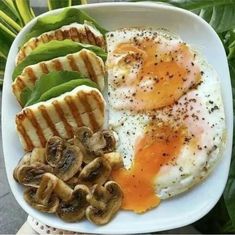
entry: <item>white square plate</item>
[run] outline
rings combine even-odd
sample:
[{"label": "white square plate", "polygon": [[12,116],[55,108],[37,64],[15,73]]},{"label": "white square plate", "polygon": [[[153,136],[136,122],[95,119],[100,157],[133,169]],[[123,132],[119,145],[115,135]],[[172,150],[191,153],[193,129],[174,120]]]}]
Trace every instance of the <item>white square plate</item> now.
[{"label": "white square plate", "polygon": [[[212,28],[204,21],[197,16],[187,11],[173,7],[160,4],[142,3],[105,3],[101,4],[91,4],[78,7],[84,9],[104,27],[110,30],[114,30],[118,28],[132,26],[143,26],[157,28],[162,27],[170,30],[178,35],[185,41],[201,52],[216,70],[222,85],[222,94],[225,108],[227,132],[227,142],[223,153],[222,159],[219,164],[210,176],[202,183],[190,191],[172,199],[162,202],[160,206],[142,215],[137,215],[131,212],[126,212],[122,211],[108,224],[104,226],[96,226],[86,221],[75,223],[65,223],[55,216],[39,212],[30,207],[23,199],[23,187],[16,183],[12,176],[13,170],[19,160],[23,154],[23,150],[18,138],[15,128],[15,115],[20,109],[11,90],[12,76],[12,72],[14,68],[14,62],[20,41],[35,22],[36,18],[24,28],[16,38],[11,48],[7,62],[3,90],[2,119],[2,132],[4,153],[6,169],[10,186],[15,198],[25,211],[38,220],[48,225],[63,229],[80,232],[109,234],[153,232],[175,228],[189,224],[197,220],[206,214],[216,203],[220,197],[224,189],[228,175],[231,156],[233,121],[233,112],[231,87],[229,73],[226,56],[223,46],[219,38]],[[51,14],[61,11],[57,10],[45,14]]]}]

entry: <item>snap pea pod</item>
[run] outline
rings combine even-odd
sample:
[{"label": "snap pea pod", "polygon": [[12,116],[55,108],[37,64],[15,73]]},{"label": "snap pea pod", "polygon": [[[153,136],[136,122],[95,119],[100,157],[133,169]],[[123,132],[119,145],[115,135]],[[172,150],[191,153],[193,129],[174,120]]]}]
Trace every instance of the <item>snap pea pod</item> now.
[{"label": "snap pea pod", "polygon": [[78,52],[83,49],[87,49],[92,51],[99,56],[104,60],[106,59],[107,55],[107,54],[104,50],[99,47],[87,44],[84,44],[72,41],[67,39],[68,40],[60,41],[53,40],[47,43],[39,45],[34,51],[30,54],[19,64],[15,67],[13,74],[13,79],[14,81],[16,77],[22,73],[23,69],[27,66],[38,63],[42,61],[46,61],[55,58],[63,56],[65,56],[68,54]]},{"label": "snap pea pod", "polygon": [[75,79],[77,80],[72,80],[63,84],[57,86],[50,89],[44,93],[43,93],[39,99],[36,103],[38,102],[45,101],[58,96],[65,93],[66,92],[72,91],[75,88],[79,86],[84,85],[91,87],[97,88],[97,84],[92,81],[88,79]]},{"label": "snap pea pod", "polygon": [[45,75],[42,75],[39,80],[36,81],[35,86],[32,91],[27,88],[26,87],[22,93],[21,100],[23,106],[28,106],[34,104],[40,97],[40,96],[48,90],[59,85],[75,79],[86,79],[86,77],[79,73],[74,71],[54,71],[56,72],[51,72]]}]

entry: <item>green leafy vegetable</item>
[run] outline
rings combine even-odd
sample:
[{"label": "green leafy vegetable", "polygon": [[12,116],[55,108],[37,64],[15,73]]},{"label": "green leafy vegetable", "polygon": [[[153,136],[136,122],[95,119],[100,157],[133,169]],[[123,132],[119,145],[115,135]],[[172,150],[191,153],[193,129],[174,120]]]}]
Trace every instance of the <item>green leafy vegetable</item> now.
[{"label": "green leafy vegetable", "polygon": [[32,93],[32,89],[31,91],[28,87],[26,89],[25,87],[20,96],[20,100],[23,107],[24,107],[27,102],[30,98]]},{"label": "green leafy vegetable", "polygon": [[32,91],[26,88],[25,87],[26,91],[23,91],[23,93],[21,101],[23,105],[24,106],[28,106],[33,104],[37,102],[42,94],[54,87],[75,79],[85,79],[85,77],[79,73],[78,72],[70,71],[54,71],[56,72],[51,72],[45,75],[42,75],[39,80],[36,81],[35,86]]},{"label": "green leafy vegetable", "polygon": [[39,98],[38,102],[45,101],[58,96],[65,93],[66,92],[72,91],[75,88],[79,86],[84,85],[92,87],[97,88],[97,84],[92,81],[88,79],[75,79],[77,80],[72,80],[63,84],[57,86],[52,88],[41,95],[40,100]]},{"label": "green leafy vegetable", "polygon": [[39,36],[40,35],[45,32],[57,29],[65,25],[67,25],[74,22],[83,23],[85,22],[83,21],[88,21],[92,22],[97,29],[103,34],[107,32],[105,29],[98,25],[98,23],[84,12],[76,8],[67,8],[62,11],[62,12],[55,15],[51,15],[42,17],[39,18],[35,24],[27,34],[22,43],[22,45],[30,39],[30,38]]},{"label": "green leafy vegetable", "polygon": [[[0,56],[6,58],[10,49],[12,43],[17,34],[25,24],[32,20],[35,16],[33,10],[30,5],[30,0],[0,0]],[[29,37],[30,38],[37,35],[37,36],[44,32],[60,27],[60,25],[68,24],[74,22],[80,22],[82,23],[86,20],[94,22],[94,26],[98,28],[103,32],[107,32],[103,28],[98,25],[95,21],[84,12],[77,9],[71,9],[67,8],[62,13],[52,16],[45,17],[41,17],[37,22],[32,28],[30,32]],[[51,2],[51,9],[53,3],[53,8],[66,7],[73,5],[85,4],[87,0],[47,0]],[[3,70],[0,70],[1,74],[3,73]]]},{"label": "green leafy vegetable", "polygon": [[74,41],[70,40],[58,41],[54,40],[47,43],[39,45],[34,51],[30,54],[19,64],[15,67],[13,74],[13,80],[19,75],[20,75],[25,67],[34,64],[44,61],[50,60],[54,58],[62,56],[66,56],[68,54],[77,52],[85,48],[92,51],[102,58],[104,60],[106,59],[107,55],[105,51],[99,47],[91,45],[74,42]]}]

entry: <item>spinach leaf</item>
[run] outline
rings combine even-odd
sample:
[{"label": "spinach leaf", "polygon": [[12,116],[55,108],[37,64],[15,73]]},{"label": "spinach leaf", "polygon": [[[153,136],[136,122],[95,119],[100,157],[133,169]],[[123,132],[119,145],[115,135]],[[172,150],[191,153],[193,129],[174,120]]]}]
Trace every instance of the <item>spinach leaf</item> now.
[{"label": "spinach leaf", "polygon": [[40,96],[39,100],[36,101],[36,103],[38,102],[45,101],[58,96],[65,93],[66,92],[72,91],[74,89],[79,86],[84,85],[92,87],[97,88],[97,84],[92,81],[88,79],[76,79],[54,87],[48,90]]},{"label": "spinach leaf", "polygon": [[71,23],[75,22],[83,24],[85,20],[86,21],[92,22],[95,27],[103,34],[104,34],[108,31],[103,28],[92,18],[83,11],[76,8],[65,8],[62,12],[58,13],[58,14],[40,17],[35,24],[26,35],[23,41],[22,40],[22,45],[26,42],[33,37],[36,37],[42,34],[42,33],[57,29],[65,25],[71,24]]},{"label": "spinach leaf", "polygon": [[43,93],[54,87],[62,84],[75,79],[85,79],[85,77],[79,73],[78,72],[70,71],[57,71],[55,72],[51,72],[45,75],[42,75],[39,80],[36,81],[35,86],[32,91],[27,88],[26,87],[22,93],[21,101],[23,105],[24,106],[28,106],[36,103],[39,99]]},{"label": "spinach leaf", "polygon": [[23,108],[25,106],[26,102],[30,99],[32,92],[28,87],[26,89],[25,87],[20,96],[20,100],[22,104]]},{"label": "spinach leaf", "polygon": [[15,67],[13,74],[13,80],[19,75],[20,75],[25,67],[34,64],[38,63],[42,61],[45,61],[62,56],[66,56],[68,54],[77,52],[83,49],[87,49],[92,51],[102,58],[104,60],[106,59],[107,55],[105,51],[99,47],[87,44],[78,43],[71,40],[69,40],[59,41],[53,40],[49,42],[44,44],[39,45],[32,53],[31,53],[19,64]]}]

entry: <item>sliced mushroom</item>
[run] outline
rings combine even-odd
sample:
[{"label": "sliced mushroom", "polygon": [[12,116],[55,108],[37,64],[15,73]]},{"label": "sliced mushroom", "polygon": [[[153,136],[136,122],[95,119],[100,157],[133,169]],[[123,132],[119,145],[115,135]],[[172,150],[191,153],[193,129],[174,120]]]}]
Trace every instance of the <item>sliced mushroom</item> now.
[{"label": "sliced mushroom", "polygon": [[37,162],[45,163],[45,148],[34,148],[31,154],[30,162],[31,164]]},{"label": "sliced mushroom", "polygon": [[54,167],[58,164],[61,159],[63,151],[65,147],[65,141],[59,137],[57,136],[53,136],[47,141],[46,148],[46,160],[49,165],[53,167]]},{"label": "sliced mushroom", "polygon": [[77,132],[76,133],[76,137],[80,140],[82,144],[86,144],[88,140],[93,134],[92,130],[89,128],[85,126],[78,128]]},{"label": "sliced mushroom", "polygon": [[108,200],[109,195],[107,191],[104,186],[98,185],[97,184],[93,186],[90,193],[87,196],[87,200],[92,206],[102,210],[105,209],[106,205],[106,204]]},{"label": "sliced mushroom", "polygon": [[44,173],[48,172],[52,172],[52,168],[49,166],[42,163],[34,163],[30,165],[23,165],[19,167],[15,175],[19,183],[24,185],[38,188],[42,177]]},{"label": "sliced mushroom", "polygon": [[66,181],[73,177],[80,169],[81,165],[83,161],[83,155],[79,147],[72,145],[67,145],[65,149],[62,152],[62,154],[54,169],[54,172],[56,176],[57,176],[64,181]]},{"label": "sliced mushroom", "polygon": [[96,158],[96,156],[88,151],[86,147],[83,145],[79,138],[75,136],[73,139],[73,143],[74,145],[79,147],[83,155],[83,162],[87,163],[86,164],[90,162]]},{"label": "sliced mushroom", "polygon": [[95,184],[99,184],[101,185],[105,182],[106,182],[109,177],[111,173],[111,167],[109,163],[106,159],[102,157],[98,157],[84,167],[81,172],[79,176],[79,182],[82,184],[84,184],[90,187],[91,186]]},{"label": "sliced mushroom", "polygon": [[17,165],[14,170],[13,175],[14,179],[18,182],[18,169],[23,165],[29,165],[30,163],[31,151],[30,153],[26,153],[19,161]]},{"label": "sliced mushroom", "polygon": [[67,201],[71,198],[73,191],[69,186],[57,177],[50,173],[45,173],[42,178],[40,184],[40,186],[37,192],[36,196],[39,202],[41,202],[43,205],[45,201],[46,200],[51,197],[50,196],[52,192],[56,194],[58,197],[59,198],[65,201]]},{"label": "sliced mushroom", "polygon": [[45,174],[44,174],[41,179],[40,185],[37,191],[36,192],[35,196],[35,200],[39,203],[46,206],[49,202],[52,195],[57,185],[58,179],[58,178],[53,175],[49,173]]},{"label": "sliced mushroom", "polygon": [[24,198],[26,202],[34,208],[43,212],[51,213],[55,213],[59,205],[59,200],[56,196],[55,194],[52,194],[49,200],[47,205],[44,205],[38,202],[35,196],[36,196],[37,189],[35,188],[30,188],[32,187],[28,188],[27,188],[24,193]]},{"label": "sliced mushroom", "polygon": [[103,147],[103,153],[108,153],[114,151],[116,143],[116,140],[112,131],[107,130],[103,130],[102,133],[106,141],[106,145],[104,149]]},{"label": "sliced mushroom", "polygon": [[66,184],[70,185],[69,186],[73,188],[78,184],[79,184],[79,175],[81,170],[79,170],[77,174],[72,177],[72,178],[67,181],[66,180]]},{"label": "sliced mushroom", "polygon": [[116,141],[112,132],[107,130],[103,130],[103,131],[96,132],[91,138],[89,138],[86,144],[89,151],[97,156],[100,156],[104,154],[105,153],[111,152],[115,149]]},{"label": "sliced mushroom", "polygon": [[124,167],[123,159],[120,153],[116,152],[110,152],[112,153],[107,153],[102,156],[108,161],[112,168],[113,169],[118,169]]},{"label": "sliced mushroom", "polygon": [[105,197],[104,200],[106,204],[105,208],[103,209],[98,208],[92,205],[88,206],[86,210],[86,216],[89,221],[98,225],[102,225],[107,223],[110,221],[120,208],[122,203],[123,198],[123,194],[121,189],[119,185],[115,182],[113,181],[109,181],[104,185],[104,189],[107,191],[108,195],[106,199]]},{"label": "sliced mushroom", "polygon": [[66,202],[62,200],[57,210],[57,215],[63,220],[69,222],[75,222],[80,220],[84,217],[86,208],[87,208],[88,204],[86,197],[89,193],[89,190],[87,186],[83,185],[77,185],[74,189],[72,196],[70,200]]},{"label": "sliced mushroom", "polygon": [[70,200],[71,196],[72,196],[73,190],[64,182],[58,178],[57,184],[54,190],[54,191],[58,196],[58,197],[64,201],[66,201]]}]

